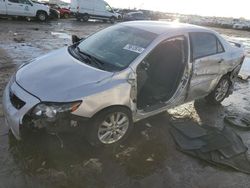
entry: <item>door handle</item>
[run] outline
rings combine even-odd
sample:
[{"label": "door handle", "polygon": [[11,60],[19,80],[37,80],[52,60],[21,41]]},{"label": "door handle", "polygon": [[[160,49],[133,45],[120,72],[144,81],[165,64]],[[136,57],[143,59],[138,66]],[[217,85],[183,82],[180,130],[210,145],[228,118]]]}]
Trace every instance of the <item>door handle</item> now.
[{"label": "door handle", "polygon": [[18,5],[21,7],[23,7],[23,5]]},{"label": "door handle", "polygon": [[218,61],[219,64],[223,62],[225,60],[223,58]]},{"label": "door handle", "polygon": [[11,5],[13,4],[8,3],[8,5],[12,6]]}]

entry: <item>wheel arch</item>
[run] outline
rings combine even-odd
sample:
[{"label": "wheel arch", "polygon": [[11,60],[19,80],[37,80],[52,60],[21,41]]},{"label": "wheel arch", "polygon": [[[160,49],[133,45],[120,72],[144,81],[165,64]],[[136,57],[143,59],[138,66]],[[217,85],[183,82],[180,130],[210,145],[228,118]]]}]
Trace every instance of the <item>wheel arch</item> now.
[{"label": "wheel arch", "polygon": [[116,108],[122,108],[128,110],[129,114],[130,112],[131,118],[133,113],[132,112],[132,111],[128,106],[124,105],[110,105],[112,106],[105,107],[100,110],[94,114],[91,118],[93,118],[97,116],[101,113],[108,110]]},{"label": "wheel arch", "polygon": [[48,15],[48,13],[44,10],[37,10],[36,15],[37,17],[39,13],[45,13],[47,17]]}]

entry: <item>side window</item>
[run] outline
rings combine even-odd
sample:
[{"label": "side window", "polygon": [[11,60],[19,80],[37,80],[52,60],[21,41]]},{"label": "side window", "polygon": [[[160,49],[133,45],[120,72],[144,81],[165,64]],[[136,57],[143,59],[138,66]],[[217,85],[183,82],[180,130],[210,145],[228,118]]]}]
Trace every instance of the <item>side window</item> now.
[{"label": "side window", "polygon": [[212,55],[219,53],[224,52],[223,46],[222,45],[215,35],[214,35],[210,33],[194,32],[196,33],[190,33],[191,42],[192,46],[192,53],[193,59],[195,59],[207,56]]},{"label": "side window", "polygon": [[162,62],[170,64],[175,63],[177,64],[177,62],[181,64],[187,62],[188,54],[188,47],[186,38],[183,36],[179,36],[167,40],[163,42],[154,49],[146,59],[150,64],[153,64],[157,62]]},{"label": "side window", "polygon": [[138,86],[139,92],[144,85],[144,84],[148,83],[152,83],[168,87],[174,87],[175,84],[179,82],[185,68],[185,64],[187,63],[188,51],[188,45],[186,37],[182,36],[178,36],[166,40],[161,43],[153,49],[151,53],[144,59],[138,67],[137,70],[138,78],[137,76]]},{"label": "side window", "polygon": [[8,0],[9,2],[14,3],[19,3],[19,0]]},{"label": "side window", "polygon": [[112,12],[112,8],[107,4],[105,4],[106,9],[108,12]]},{"label": "side window", "polygon": [[32,4],[27,0],[17,0],[20,2],[18,3],[25,4]]},{"label": "side window", "polygon": [[219,40],[218,38],[217,40],[217,53],[223,53],[224,51],[224,49],[220,41]]}]

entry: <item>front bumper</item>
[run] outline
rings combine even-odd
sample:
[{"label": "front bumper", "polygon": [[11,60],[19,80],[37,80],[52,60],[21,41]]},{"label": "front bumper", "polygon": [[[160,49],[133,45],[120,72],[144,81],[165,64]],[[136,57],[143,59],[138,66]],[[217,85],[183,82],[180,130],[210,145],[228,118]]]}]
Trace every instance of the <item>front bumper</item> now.
[{"label": "front bumper", "polygon": [[[8,126],[11,130],[15,137],[20,140],[21,139],[20,134],[20,128],[22,125],[24,116],[25,116],[30,109],[40,102],[40,100],[27,92],[20,87],[16,82],[9,82],[5,89],[4,93],[3,94],[3,109],[5,117],[6,122]],[[19,109],[15,108],[12,103],[10,97],[10,91],[14,94],[20,99],[25,102],[25,105],[23,106]]]}]

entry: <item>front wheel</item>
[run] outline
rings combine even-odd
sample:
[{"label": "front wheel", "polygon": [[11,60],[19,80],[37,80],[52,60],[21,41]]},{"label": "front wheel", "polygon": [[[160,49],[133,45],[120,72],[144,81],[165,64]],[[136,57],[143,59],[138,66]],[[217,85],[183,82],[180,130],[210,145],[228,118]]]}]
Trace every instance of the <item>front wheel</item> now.
[{"label": "front wheel", "polygon": [[227,97],[228,97],[229,92],[230,90],[231,84],[230,77],[228,76],[223,76],[215,88],[206,98],[207,101],[212,104],[219,104]]},{"label": "front wheel", "polygon": [[116,18],[112,16],[110,19],[110,23],[114,24],[116,20]]},{"label": "front wheel", "polygon": [[63,17],[66,19],[70,18],[69,17],[69,14],[68,13],[64,13]]},{"label": "front wheel", "polygon": [[47,19],[47,13],[45,12],[41,12],[43,11],[37,13],[37,19],[42,22],[46,21]]},{"label": "front wheel", "polygon": [[130,110],[127,109],[123,107],[113,107],[115,108],[110,108],[101,112],[95,116],[92,123],[88,126],[87,131],[87,135],[86,136],[91,145],[96,146],[104,146],[116,144],[121,142],[126,139],[129,134],[133,128],[133,124],[132,117]]}]

